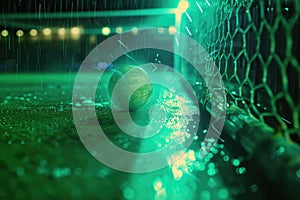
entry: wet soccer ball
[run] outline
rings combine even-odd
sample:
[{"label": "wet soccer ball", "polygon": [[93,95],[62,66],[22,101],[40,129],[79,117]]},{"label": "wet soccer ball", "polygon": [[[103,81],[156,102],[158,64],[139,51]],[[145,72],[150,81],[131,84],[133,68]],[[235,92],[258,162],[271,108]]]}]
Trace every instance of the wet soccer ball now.
[{"label": "wet soccer ball", "polygon": [[108,84],[108,91],[111,98],[112,104],[118,107],[123,110],[136,111],[142,108],[147,104],[151,97],[153,88],[152,87],[151,81],[146,71],[140,67],[136,66],[123,66],[114,69],[111,77]]}]

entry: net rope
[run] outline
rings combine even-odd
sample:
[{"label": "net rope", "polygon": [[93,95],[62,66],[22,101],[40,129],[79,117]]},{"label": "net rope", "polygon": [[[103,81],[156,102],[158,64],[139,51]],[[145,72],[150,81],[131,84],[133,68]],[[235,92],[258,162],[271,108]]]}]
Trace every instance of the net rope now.
[{"label": "net rope", "polygon": [[299,123],[300,103],[299,99],[300,89],[300,52],[299,48],[300,26],[299,14],[300,12],[300,5],[299,0],[288,1],[270,0],[266,1],[246,0],[222,0],[213,2],[203,1],[198,1],[190,2],[190,4],[196,4],[191,9],[187,11],[187,18],[184,22],[182,29],[186,31],[188,29],[190,35],[199,42],[209,52],[211,57],[215,62],[221,73],[227,92],[228,102],[232,103],[243,109],[256,118],[283,133],[288,137],[295,135],[300,136],[299,129]]}]

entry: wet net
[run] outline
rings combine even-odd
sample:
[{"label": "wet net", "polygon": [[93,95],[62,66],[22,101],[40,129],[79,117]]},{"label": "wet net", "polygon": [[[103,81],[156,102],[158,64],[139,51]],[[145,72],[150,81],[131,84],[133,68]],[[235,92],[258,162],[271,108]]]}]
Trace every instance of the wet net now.
[{"label": "wet net", "polygon": [[300,105],[299,101],[300,85],[300,53],[299,49],[300,23],[299,19],[300,7],[300,1],[287,1],[271,0],[267,1],[235,0],[222,0],[218,1],[195,1],[192,9],[186,13],[186,19],[181,27],[184,31],[198,41],[209,52],[211,57],[215,62],[221,73],[227,92],[227,103],[236,105],[244,110],[250,115],[281,132],[290,138],[295,137],[299,138],[299,117]]}]

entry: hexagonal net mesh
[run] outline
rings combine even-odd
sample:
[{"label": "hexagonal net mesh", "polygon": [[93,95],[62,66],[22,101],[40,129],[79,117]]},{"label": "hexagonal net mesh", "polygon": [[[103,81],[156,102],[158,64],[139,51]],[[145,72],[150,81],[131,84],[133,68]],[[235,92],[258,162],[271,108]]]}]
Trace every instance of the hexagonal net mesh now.
[{"label": "hexagonal net mesh", "polygon": [[300,85],[300,53],[299,49],[300,25],[299,15],[300,11],[300,4],[298,0],[270,0],[266,1],[236,0],[226,0],[214,1],[200,0],[203,2],[195,1],[195,8],[188,15],[182,26],[183,31],[187,30],[192,37],[198,41],[209,52],[211,57],[215,62],[222,75],[224,83],[228,93],[228,101],[235,104],[268,125],[284,132],[287,136],[294,135],[290,133],[299,133],[299,121],[300,105],[299,101]]}]

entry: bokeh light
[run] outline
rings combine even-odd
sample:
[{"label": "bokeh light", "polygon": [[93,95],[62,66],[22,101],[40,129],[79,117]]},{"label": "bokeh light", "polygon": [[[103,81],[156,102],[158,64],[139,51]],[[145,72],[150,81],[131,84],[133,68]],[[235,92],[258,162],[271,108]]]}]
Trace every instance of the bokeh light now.
[{"label": "bokeh light", "polygon": [[102,30],[102,34],[105,35],[109,35],[111,31],[109,27],[103,27]]},{"label": "bokeh light", "polygon": [[7,37],[9,34],[10,33],[6,30],[3,30],[1,33],[1,34],[3,37]]},{"label": "bokeh light", "polygon": [[119,34],[123,32],[123,28],[121,27],[117,27],[116,29],[116,33],[118,33]]},{"label": "bokeh light", "polygon": [[180,1],[178,5],[178,12],[185,13],[183,12],[187,12],[185,11],[189,8],[189,4],[188,1],[184,0],[180,0]]},{"label": "bokeh light", "polygon": [[92,35],[89,37],[89,41],[91,44],[96,43],[97,40],[96,35]]},{"label": "bokeh light", "polygon": [[160,33],[160,34],[164,33],[164,28],[160,27],[158,29],[158,33]]},{"label": "bokeh light", "polygon": [[32,37],[37,36],[38,32],[36,29],[31,29],[29,33]]},{"label": "bokeh light", "polygon": [[138,33],[138,28],[137,27],[133,27],[132,30],[131,30],[134,35],[137,35]]},{"label": "bokeh light", "polygon": [[51,34],[51,29],[50,28],[47,28],[43,29],[43,34],[46,36],[50,36]]},{"label": "bokeh light", "polygon": [[21,30],[18,30],[16,33],[16,34],[18,37],[22,37],[24,34],[25,33]]},{"label": "bokeh light", "polygon": [[176,32],[176,27],[174,26],[170,26],[168,30],[170,35],[174,35]]},{"label": "bokeh light", "polygon": [[80,28],[76,27],[71,28],[71,31],[70,31],[72,35],[79,35],[80,33]]},{"label": "bokeh light", "polygon": [[61,36],[65,35],[66,31],[65,28],[59,28],[58,30],[58,34]]}]

